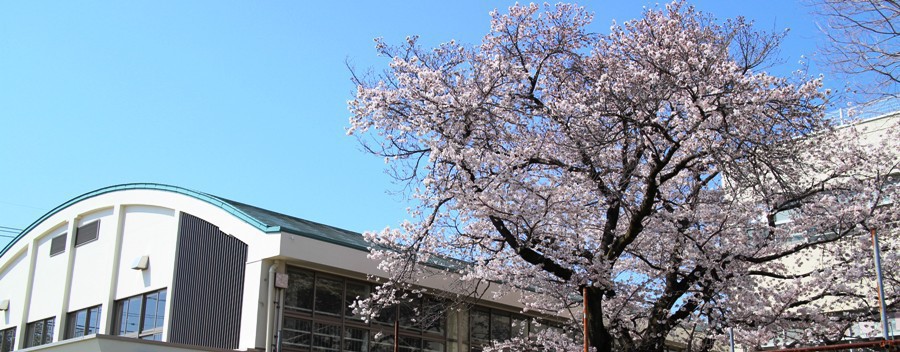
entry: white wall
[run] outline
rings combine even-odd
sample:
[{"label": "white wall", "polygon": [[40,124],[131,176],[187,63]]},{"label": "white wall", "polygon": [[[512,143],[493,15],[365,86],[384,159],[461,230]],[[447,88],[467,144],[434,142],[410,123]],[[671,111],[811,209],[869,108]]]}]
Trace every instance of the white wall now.
[{"label": "white wall", "polygon": [[[5,300],[9,300],[11,306],[8,310],[0,312],[0,330],[18,325],[21,319],[23,310],[22,304],[25,296],[25,285],[0,285],[0,301]],[[22,251],[11,258],[10,262],[0,273],[0,282],[23,282],[27,281],[28,265],[26,253]]]},{"label": "white wall", "polygon": [[28,312],[28,322],[49,318],[57,315],[61,307],[61,300],[58,295],[63,292],[66,275],[67,257],[70,249],[51,257],[50,252],[51,240],[63,233],[67,233],[67,243],[74,234],[68,233],[68,226],[62,226],[37,240],[37,244],[32,290],[32,297]]},{"label": "white wall", "polygon": [[[118,271],[118,281],[115,299],[125,298],[146,292],[168,287],[172,279],[174,265],[177,234],[176,214],[174,210],[160,207],[140,206],[125,206],[125,219],[124,223],[121,254]],[[145,255],[149,256],[149,268],[143,271],[131,269],[134,260]]]},{"label": "white wall", "polygon": [[109,208],[102,210],[84,215],[78,222],[79,227],[95,221],[100,221],[98,229],[98,236],[96,240],[68,250],[74,250],[69,304],[66,310],[68,312],[102,304],[105,300],[105,294],[98,294],[98,288],[105,292],[112,275],[108,269],[112,261],[116,232],[116,220],[113,216],[113,210]]}]

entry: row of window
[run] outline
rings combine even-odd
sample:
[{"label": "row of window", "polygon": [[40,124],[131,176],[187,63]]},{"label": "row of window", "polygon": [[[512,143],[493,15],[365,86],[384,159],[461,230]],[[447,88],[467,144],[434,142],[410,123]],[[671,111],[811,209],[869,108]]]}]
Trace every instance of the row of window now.
[{"label": "row of window", "polygon": [[[391,329],[375,329],[344,324],[321,322],[286,316],[283,321],[281,345],[283,349],[289,351],[296,350],[364,352],[394,352],[395,335]],[[397,342],[400,352],[445,352],[445,341],[415,336],[401,334]]]},{"label": "row of window", "polygon": [[508,340],[515,337],[526,337],[531,334],[535,334],[548,329],[553,329],[561,332],[562,328],[558,325],[547,321],[537,321],[533,318],[518,314],[514,314],[506,311],[482,308],[474,308],[469,313],[469,338],[472,346],[471,351],[476,352],[481,351],[483,347],[489,345],[494,341],[501,341]]},{"label": "row of window", "polygon": [[[445,305],[440,300],[429,296],[415,297],[401,304],[383,309],[371,323],[366,323],[361,317],[354,315],[350,306],[358,297],[366,298],[375,287],[369,283],[345,279],[316,272],[288,267],[289,283],[285,293],[284,312],[279,340],[283,351],[306,351],[393,352],[395,343],[401,352],[442,352],[446,350],[447,335]],[[493,341],[507,340],[513,337],[523,337],[548,329],[562,329],[558,326],[546,321],[536,322],[533,318],[504,311],[482,308],[474,308],[469,311],[469,340],[471,344],[471,351],[476,352]]]},{"label": "row of window", "polygon": [[[115,335],[160,341],[162,337],[162,329],[165,312],[166,290],[164,289],[123,299],[115,302],[115,322],[113,327]],[[68,313],[66,322],[65,339],[75,338],[98,333],[101,316],[101,307],[100,305]],[[52,342],[55,325],[55,317],[27,323],[24,344],[26,348],[42,345]],[[15,347],[15,341],[16,327],[0,331],[0,352],[12,351]]]},{"label": "row of window", "polygon": [[[75,234],[75,247],[94,241],[98,238],[100,220],[97,220],[83,225],[77,228]],[[67,241],[67,233],[64,233],[51,240],[50,251],[50,256],[54,256],[61,253],[65,252]]]},{"label": "row of window", "polygon": [[[288,268],[289,284],[285,294],[281,336],[279,340],[283,349],[287,351],[343,351],[366,352],[394,351],[395,339],[402,352],[444,352],[446,340],[446,321],[440,301],[430,296],[413,297],[398,305],[384,308],[372,323],[366,323],[361,317],[354,314],[350,306],[356,299],[367,297],[374,288],[370,283],[345,279],[296,268]],[[399,337],[393,332],[396,322]]]}]

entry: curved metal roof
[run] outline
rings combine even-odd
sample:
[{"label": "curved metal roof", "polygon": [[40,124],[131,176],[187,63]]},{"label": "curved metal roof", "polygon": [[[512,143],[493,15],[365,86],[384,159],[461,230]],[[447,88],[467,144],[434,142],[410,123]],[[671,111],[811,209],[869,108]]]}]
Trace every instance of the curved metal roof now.
[{"label": "curved metal roof", "polygon": [[27,227],[3,248],[0,252],[1,257],[17,242],[42,222],[64,209],[81,201],[101,195],[114,192],[133,190],[154,190],[177,193],[195,198],[215,206],[240,219],[265,233],[276,233],[283,232],[312,238],[360,250],[367,250],[368,246],[361,234],[260,208],[208,194],[176,186],[154,183],[131,183],[109,186],[79,195],[63,203],[49,211]]}]

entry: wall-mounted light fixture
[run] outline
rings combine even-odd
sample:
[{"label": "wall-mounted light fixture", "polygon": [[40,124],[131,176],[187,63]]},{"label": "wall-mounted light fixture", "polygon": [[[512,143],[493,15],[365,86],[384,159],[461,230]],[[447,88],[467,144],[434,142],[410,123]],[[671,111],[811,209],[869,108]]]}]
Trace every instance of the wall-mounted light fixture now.
[{"label": "wall-mounted light fixture", "polygon": [[7,311],[9,308],[9,299],[3,299],[5,300],[0,300],[0,311]]},{"label": "wall-mounted light fixture", "polygon": [[146,270],[149,266],[149,256],[143,255],[145,256],[142,256],[137,258],[133,261],[131,269],[136,270]]}]

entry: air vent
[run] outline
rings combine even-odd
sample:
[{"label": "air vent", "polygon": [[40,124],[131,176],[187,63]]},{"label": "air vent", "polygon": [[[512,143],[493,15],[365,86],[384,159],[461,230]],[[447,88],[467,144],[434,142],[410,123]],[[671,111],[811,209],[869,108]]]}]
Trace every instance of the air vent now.
[{"label": "air vent", "polygon": [[67,238],[67,233],[63,233],[63,234],[56,237],[51,240],[50,253],[50,257],[64,252],[66,248]]},{"label": "air vent", "polygon": [[81,226],[77,229],[75,237],[75,246],[77,247],[84,244],[95,240],[98,238],[99,226],[99,220],[92,222]]}]

